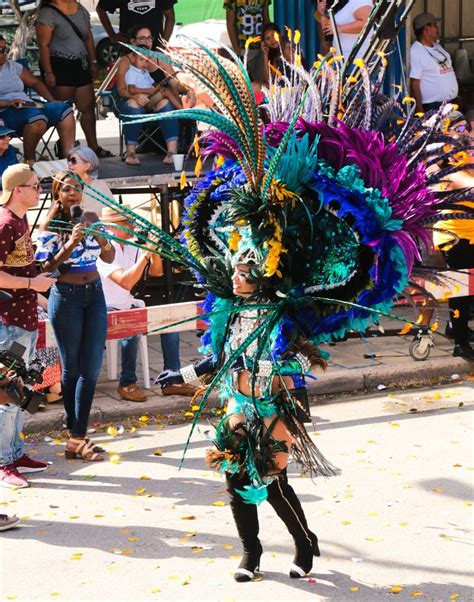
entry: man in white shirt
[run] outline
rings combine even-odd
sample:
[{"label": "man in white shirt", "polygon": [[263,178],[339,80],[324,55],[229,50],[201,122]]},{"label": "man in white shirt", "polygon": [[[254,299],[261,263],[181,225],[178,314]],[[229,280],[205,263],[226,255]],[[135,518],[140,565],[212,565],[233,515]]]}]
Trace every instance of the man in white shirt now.
[{"label": "man in white shirt", "polygon": [[454,102],[458,94],[458,84],[449,53],[437,42],[439,35],[438,22],[441,20],[430,13],[421,13],[414,18],[413,23],[416,39],[411,47],[410,58],[410,75],[411,93],[416,102],[416,112],[424,112],[439,108],[443,102],[449,101]]},{"label": "man in white shirt", "polygon": [[[130,292],[134,285],[139,281],[148,266],[149,276],[161,276],[163,272],[162,261],[160,256],[154,253],[146,252],[131,245],[116,241],[112,241],[115,251],[115,257],[113,262],[109,264],[99,259],[97,263],[97,268],[102,279],[104,293],[108,310],[121,310],[144,306],[143,302],[134,298]],[[146,396],[137,385],[136,364],[140,334],[120,341],[121,349],[121,369],[118,393],[125,400],[137,402],[146,401]],[[113,235],[125,241],[133,236],[121,228],[132,229],[132,225],[121,215],[115,212],[112,208],[104,207],[102,211],[102,220]],[[118,228],[112,225],[117,224]]]}]

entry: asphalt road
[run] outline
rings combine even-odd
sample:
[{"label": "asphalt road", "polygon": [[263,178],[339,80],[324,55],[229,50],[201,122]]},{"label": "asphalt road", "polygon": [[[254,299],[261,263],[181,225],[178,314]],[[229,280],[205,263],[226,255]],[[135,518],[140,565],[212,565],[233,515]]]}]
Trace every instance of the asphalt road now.
[{"label": "asphalt road", "polygon": [[0,592],[2,600],[207,600],[227,602],[241,600],[298,600],[369,601],[378,599],[452,601],[473,601],[472,576],[472,480],[474,467],[472,439],[474,392],[469,380],[446,387],[348,399],[313,408],[317,431],[313,435],[322,451],[340,468],[340,476],[314,482],[297,474],[297,466],[291,465],[292,482],[304,505],[310,525],[319,536],[323,556],[315,561],[312,575],[302,580],[292,580],[286,575],[293,555],[292,540],[267,503],[260,508],[262,542],[264,547],[261,578],[254,583],[236,584],[231,575],[241,552],[221,479],[207,470],[202,459],[207,443],[199,432],[193,437],[183,470],[178,470],[183,447],[189,431],[189,421],[170,425],[167,417],[146,416],[148,420],[125,425],[124,435],[95,434],[108,450],[107,462],[95,464],[64,460],[64,441],[33,434],[27,441],[28,454],[53,462],[48,471],[31,476],[29,490],[2,490],[0,511],[22,516],[21,527],[1,534],[1,559]]}]

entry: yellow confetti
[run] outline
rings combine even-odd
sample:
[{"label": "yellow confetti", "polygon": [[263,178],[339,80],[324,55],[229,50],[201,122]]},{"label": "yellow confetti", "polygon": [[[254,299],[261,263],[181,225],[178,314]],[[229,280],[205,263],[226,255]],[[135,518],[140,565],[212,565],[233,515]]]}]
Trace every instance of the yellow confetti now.
[{"label": "yellow confetti", "polygon": [[116,454],[115,454],[110,457],[110,462],[116,464],[120,463],[121,459],[120,455]]},{"label": "yellow confetti", "polygon": [[464,505],[469,507],[472,506],[472,502],[465,502]]},{"label": "yellow confetti", "polygon": [[183,516],[182,515],[181,520],[195,520],[196,518],[196,516],[192,515],[186,515],[188,516]]},{"label": "yellow confetti", "polygon": [[191,549],[192,553],[199,553],[203,552],[203,548],[199,546],[193,546]]},{"label": "yellow confetti", "polygon": [[438,487],[439,488],[435,488],[431,490],[434,492],[439,493],[443,492],[443,489]]},{"label": "yellow confetti", "polygon": [[217,507],[224,506],[226,505],[224,501],[223,500],[220,500],[212,502],[213,507],[214,506],[219,506]]},{"label": "yellow confetti", "polygon": [[123,534],[127,534],[129,533],[129,529],[125,528],[121,529],[119,529],[119,533]]},{"label": "yellow confetti", "polygon": [[391,421],[389,422],[390,426],[391,426],[395,428],[400,427],[400,424],[399,423],[391,422]]},{"label": "yellow confetti", "polygon": [[194,412],[198,411],[199,410],[199,406],[198,405],[194,405],[191,407],[191,411]]},{"label": "yellow confetti", "polygon": [[61,593],[57,592],[51,592],[50,595],[52,597],[57,597],[61,596]]},{"label": "yellow confetti", "polygon": [[392,586],[388,591],[392,594],[398,594],[403,590],[403,586],[399,585],[394,585],[396,586]]},{"label": "yellow confetti", "polygon": [[102,518],[106,515],[101,514],[97,514],[93,516],[96,518]]},{"label": "yellow confetti", "polygon": [[148,416],[144,415],[145,416],[141,416],[139,419],[140,422],[148,422],[150,420]]},{"label": "yellow confetti", "polygon": [[409,526],[408,525],[409,523],[407,522],[400,522],[399,525],[403,527]]},{"label": "yellow confetti", "polygon": [[21,440],[25,440],[25,436],[23,432],[20,432],[20,438]]},{"label": "yellow confetti", "polygon": [[460,595],[461,594],[454,593],[450,595],[450,599],[452,600],[456,600]]},{"label": "yellow confetti", "polygon": [[351,521],[345,520],[340,522],[342,523],[340,524],[344,525],[348,525],[351,524]]},{"label": "yellow confetti", "polygon": [[187,412],[184,413],[184,417],[194,417],[194,413],[192,412],[187,411]]},{"label": "yellow confetti", "polygon": [[355,587],[351,587],[350,590],[350,591],[355,592],[359,591],[360,588],[357,586],[353,586]]},{"label": "yellow confetti", "polygon": [[107,430],[107,434],[111,435],[112,436],[116,436],[118,433],[117,429],[115,427],[110,426]]},{"label": "yellow confetti", "polygon": [[77,515],[72,515],[74,516],[69,516],[69,519],[73,520],[78,519],[79,519],[79,516]]},{"label": "yellow confetti", "polygon": [[141,475],[140,480],[151,480],[151,477],[146,476],[142,476]]},{"label": "yellow confetti", "polygon": [[141,489],[136,490],[136,494],[141,494],[145,492],[146,490],[145,488],[141,488]]},{"label": "yellow confetti", "polygon": [[223,548],[228,550],[233,549],[234,546],[231,544],[224,544]]},{"label": "yellow confetti", "polygon": [[423,592],[415,591],[411,591],[410,594],[411,596],[416,597],[422,596],[424,595]]},{"label": "yellow confetti", "polygon": [[157,587],[155,589],[154,587],[151,591],[151,593],[160,593],[161,591],[161,589]]},{"label": "yellow confetti", "polygon": [[365,540],[373,542],[378,542],[383,541],[383,539],[371,537],[365,537]]},{"label": "yellow confetti", "polygon": [[13,600],[17,598],[17,595],[7,595],[6,598],[8,600]]},{"label": "yellow confetti", "polygon": [[190,583],[191,578],[190,576],[186,576],[181,580],[180,584],[182,585],[186,585]]}]

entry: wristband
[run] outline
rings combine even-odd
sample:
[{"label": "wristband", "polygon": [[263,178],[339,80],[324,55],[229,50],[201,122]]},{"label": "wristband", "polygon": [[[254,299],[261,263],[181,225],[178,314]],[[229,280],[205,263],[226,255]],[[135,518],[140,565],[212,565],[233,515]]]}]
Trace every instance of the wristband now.
[{"label": "wristband", "polygon": [[54,74],[53,73],[52,71],[48,72],[45,72],[44,75],[46,76],[50,74]]},{"label": "wristband", "polygon": [[198,380],[198,376],[193,365],[190,365],[180,369],[180,373],[183,378],[185,384],[193,381]]},{"label": "wristband", "polygon": [[299,352],[298,352],[295,357],[295,358],[301,366],[302,372],[304,374],[308,372],[311,368],[311,364],[309,360],[306,356]]},{"label": "wristband", "polygon": [[31,278],[27,278],[28,281],[27,290],[30,290],[31,286]]}]

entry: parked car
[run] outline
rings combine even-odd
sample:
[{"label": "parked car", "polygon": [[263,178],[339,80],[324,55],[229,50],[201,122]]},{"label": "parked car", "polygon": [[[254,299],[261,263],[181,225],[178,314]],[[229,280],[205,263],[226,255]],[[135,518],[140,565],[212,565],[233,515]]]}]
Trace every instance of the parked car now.
[{"label": "parked car", "polygon": [[[91,12],[91,28],[96,50],[96,55],[98,63],[102,66],[107,66],[116,61],[119,56],[119,46],[110,39],[104,29],[96,12]],[[111,13],[109,16],[112,25],[115,32],[119,32],[119,16]]]}]

